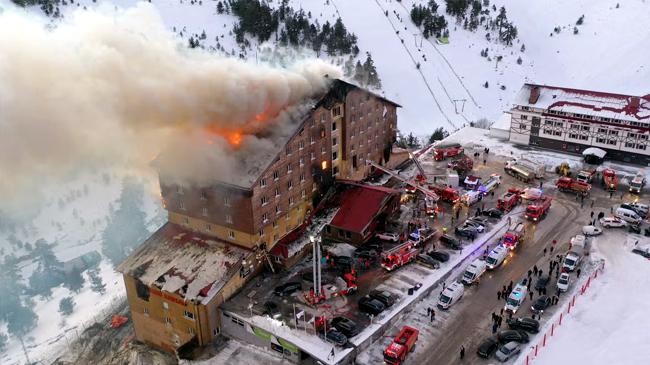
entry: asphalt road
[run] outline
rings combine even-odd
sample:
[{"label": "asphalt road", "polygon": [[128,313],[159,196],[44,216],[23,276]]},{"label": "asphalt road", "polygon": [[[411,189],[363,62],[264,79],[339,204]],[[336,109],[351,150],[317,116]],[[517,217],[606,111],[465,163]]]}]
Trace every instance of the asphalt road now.
[{"label": "asphalt road", "polygon": [[[484,360],[477,357],[476,352],[478,346],[484,338],[492,336],[491,312],[499,313],[505,304],[503,300],[497,300],[497,292],[511,281],[515,283],[527,276],[527,271],[535,265],[547,272],[550,253],[543,254],[543,250],[550,247],[552,240],[557,240],[558,244],[553,255],[566,252],[570,238],[574,235],[580,233],[581,227],[587,223],[591,209],[591,200],[585,200],[583,209],[573,195],[557,192],[552,185],[557,177],[547,173],[545,193],[554,197],[553,205],[547,217],[537,224],[527,223],[528,240],[515,251],[502,266],[485,274],[478,285],[466,289],[463,299],[452,307],[448,312],[440,313],[441,324],[436,329],[434,338],[423,351],[419,351],[406,361],[410,364],[480,364],[493,363],[494,359]],[[496,196],[504,192],[508,187],[515,186],[523,187],[523,184],[502,173],[502,161],[490,161],[486,167],[482,164],[475,169],[475,174],[485,177],[494,172],[502,174],[503,182]],[[598,186],[594,186],[592,197],[595,204],[593,210],[608,212],[611,203],[619,203],[620,195],[611,199]],[[537,296],[535,292],[532,302],[529,296],[515,316],[531,317],[530,307]],[[556,287],[556,276],[553,275],[547,287],[547,294],[554,295]],[[561,298],[560,305],[548,309],[543,317],[549,316],[560,307],[566,298]],[[486,209],[495,206],[496,198],[486,200]],[[465,358],[461,361],[459,355],[461,344],[466,348]],[[508,328],[504,321],[500,330]],[[488,242],[493,248],[495,242]]]}]

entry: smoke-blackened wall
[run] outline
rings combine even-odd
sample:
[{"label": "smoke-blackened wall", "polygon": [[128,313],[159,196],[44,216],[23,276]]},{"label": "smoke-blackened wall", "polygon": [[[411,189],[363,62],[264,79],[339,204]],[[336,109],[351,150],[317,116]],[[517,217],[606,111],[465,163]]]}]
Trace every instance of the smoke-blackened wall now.
[{"label": "smoke-blackened wall", "polygon": [[[220,57],[200,50],[190,50],[165,27],[152,5],[143,3],[126,10],[92,10],[76,12],[60,23],[49,25],[46,20],[28,16],[23,12],[5,10],[0,16],[0,196],[5,212],[24,205],[23,197],[34,196],[34,189],[43,184],[52,184],[80,169],[105,164],[113,164],[144,167],[167,145],[171,151],[161,165],[181,179],[195,179],[200,183],[213,176],[215,166],[224,174],[237,170],[239,161],[250,153],[275,148],[276,138],[283,139],[291,130],[305,101],[326,91],[328,79],[324,75],[339,76],[339,69],[318,60],[303,61],[285,69],[250,64],[240,60]],[[231,147],[233,133],[237,134],[238,148]]]}]

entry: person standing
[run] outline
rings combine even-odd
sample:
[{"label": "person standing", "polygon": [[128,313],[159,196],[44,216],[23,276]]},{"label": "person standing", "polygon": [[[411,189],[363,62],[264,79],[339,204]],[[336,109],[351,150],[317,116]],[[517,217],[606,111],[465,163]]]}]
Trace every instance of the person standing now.
[{"label": "person standing", "polygon": [[576,274],[577,272],[577,278],[579,278],[581,273],[581,269],[579,268],[578,267]]},{"label": "person standing", "polygon": [[534,299],[533,298],[534,292],[533,291],[529,291],[530,300]]},{"label": "person standing", "polygon": [[537,275],[541,277],[543,273],[542,270],[539,270],[539,275]]},{"label": "person standing", "polygon": [[431,308],[429,307],[427,307],[427,316],[430,316],[431,314]]},{"label": "person standing", "polygon": [[431,309],[430,320],[430,322],[433,322],[435,319],[435,313],[434,309]]},{"label": "person standing", "polygon": [[594,214],[595,214],[593,210],[592,209],[590,216],[592,220],[594,216]]},{"label": "person standing", "polygon": [[501,291],[498,291],[497,293],[497,297],[500,302],[501,299]]},{"label": "person standing", "polygon": [[543,250],[543,256],[545,256],[547,251],[546,246]]},{"label": "person standing", "polygon": [[462,360],[464,358],[465,354],[465,349],[463,345],[461,345],[460,352],[460,359]]},{"label": "person standing", "polygon": [[552,255],[554,248],[553,244],[552,246],[551,244],[550,251],[551,256]]}]

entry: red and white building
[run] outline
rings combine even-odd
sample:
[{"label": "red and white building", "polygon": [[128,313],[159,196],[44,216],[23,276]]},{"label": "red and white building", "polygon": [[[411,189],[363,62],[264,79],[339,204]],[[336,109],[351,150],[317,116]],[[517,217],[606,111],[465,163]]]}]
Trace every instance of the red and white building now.
[{"label": "red and white building", "polygon": [[597,147],[607,151],[607,158],[646,165],[650,164],[650,146],[648,146],[650,130],[650,94],[643,96],[636,96],[531,84],[525,84],[515,98],[511,111],[510,141],[514,143],[534,146],[573,153],[580,153],[588,147]]}]

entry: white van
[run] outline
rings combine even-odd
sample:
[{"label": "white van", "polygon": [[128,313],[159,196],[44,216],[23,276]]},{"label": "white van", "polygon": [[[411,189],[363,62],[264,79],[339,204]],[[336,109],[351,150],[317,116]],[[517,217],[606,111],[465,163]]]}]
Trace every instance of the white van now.
[{"label": "white van", "polygon": [[452,305],[461,299],[464,293],[464,288],[462,284],[458,282],[453,282],[451,285],[447,286],[443,292],[441,293],[438,301],[437,306],[442,309],[448,309]]},{"label": "white van", "polygon": [[513,289],[506,301],[506,304],[503,310],[510,311],[515,314],[525,300],[527,295],[527,286],[519,283]]},{"label": "white van", "polygon": [[631,210],[623,208],[617,208],[615,212],[615,216],[629,223],[635,224],[639,224],[640,223],[642,219],[639,217],[637,213]]},{"label": "white van", "polygon": [[475,282],[485,273],[487,266],[486,262],[480,259],[475,259],[466,269],[463,275],[462,280],[463,283],[469,285],[473,284]]},{"label": "white van", "polygon": [[508,254],[508,250],[504,245],[499,245],[491,250],[485,261],[488,269],[494,269],[502,264]]},{"label": "white van", "polygon": [[468,206],[470,206],[476,203],[482,199],[482,193],[478,191],[474,190],[469,190],[464,194],[460,197],[461,202]]},{"label": "white van", "polygon": [[562,270],[563,271],[567,270],[566,271],[570,272],[574,271],[581,261],[581,257],[578,253],[571,251],[569,251],[566,255],[564,259]]}]

